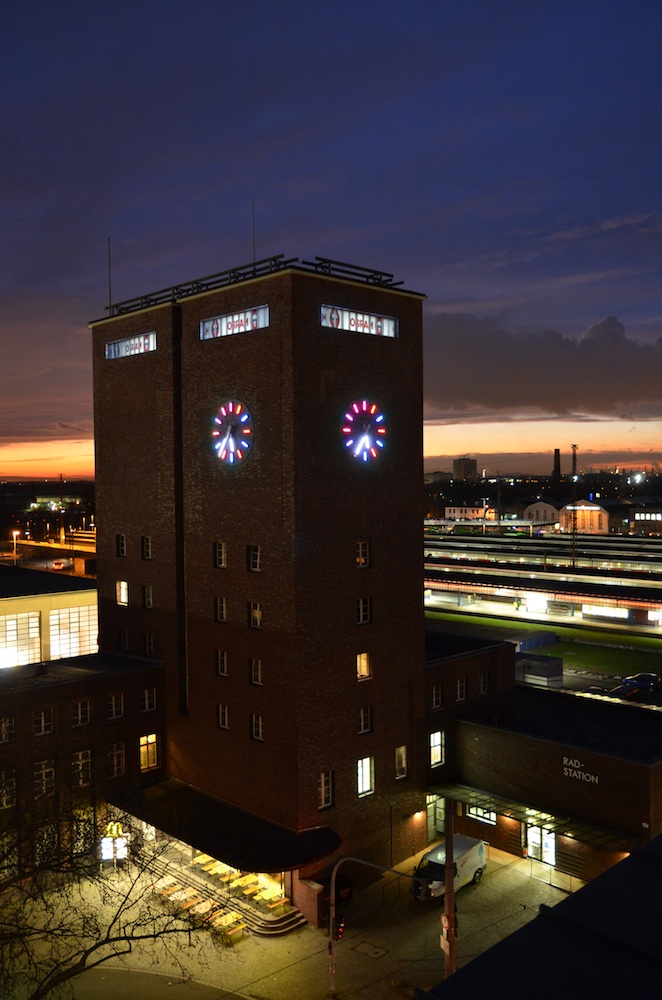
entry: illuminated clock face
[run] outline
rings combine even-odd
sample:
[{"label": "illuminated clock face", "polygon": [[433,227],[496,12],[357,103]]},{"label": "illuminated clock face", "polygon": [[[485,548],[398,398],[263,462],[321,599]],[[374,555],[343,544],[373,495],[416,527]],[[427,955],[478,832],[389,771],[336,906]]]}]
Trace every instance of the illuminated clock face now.
[{"label": "illuminated clock face", "polygon": [[359,461],[367,463],[377,458],[384,447],[387,427],[384,415],[376,403],[366,399],[362,399],[352,402],[345,413],[342,428],[344,443],[350,454]]},{"label": "illuminated clock face", "polygon": [[251,414],[244,404],[237,400],[231,398],[222,404],[214,418],[212,433],[213,446],[219,460],[223,463],[229,465],[239,465],[251,451],[253,439],[253,424]]}]

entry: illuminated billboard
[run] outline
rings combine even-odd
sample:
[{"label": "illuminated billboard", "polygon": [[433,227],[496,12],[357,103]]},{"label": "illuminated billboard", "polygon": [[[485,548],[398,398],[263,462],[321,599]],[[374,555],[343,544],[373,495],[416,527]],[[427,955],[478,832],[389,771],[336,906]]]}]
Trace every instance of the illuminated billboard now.
[{"label": "illuminated billboard", "polygon": [[372,314],[353,311],[343,308],[322,304],[320,320],[322,327],[385,337],[394,338],[398,337],[398,323],[395,318]]},{"label": "illuminated billboard", "polygon": [[106,343],[105,348],[105,358],[108,360],[131,356],[156,351],[157,347],[156,332],[150,332],[132,337],[112,342]]},{"label": "illuminated billboard", "polygon": [[253,307],[238,313],[228,314],[207,319],[200,322],[200,339],[205,340],[237,334],[252,330],[265,328],[269,326],[269,305],[263,305],[259,307]]}]

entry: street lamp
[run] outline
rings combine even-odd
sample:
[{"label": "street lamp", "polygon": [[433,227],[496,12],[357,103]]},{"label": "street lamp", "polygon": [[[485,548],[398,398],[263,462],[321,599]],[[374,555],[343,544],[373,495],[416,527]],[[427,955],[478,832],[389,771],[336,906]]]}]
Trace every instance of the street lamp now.
[{"label": "street lamp", "polygon": [[13,540],[13,554],[14,564],[16,563],[17,557],[17,538],[20,532],[17,530],[12,530]]}]

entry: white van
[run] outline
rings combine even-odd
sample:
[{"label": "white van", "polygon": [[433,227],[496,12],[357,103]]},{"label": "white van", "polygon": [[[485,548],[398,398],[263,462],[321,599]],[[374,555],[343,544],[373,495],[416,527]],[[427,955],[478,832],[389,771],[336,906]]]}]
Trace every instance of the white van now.
[{"label": "white van", "polygon": [[[453,839],[454,892],[469,883],[477,883],[481,878],[486,865],[485,842],[467,836],[456,834]],[[412,894],[419,899],[443,899],[445,892],[445,879],[446,845],[442,843],[425,854],[415,871],[412,881]]]}]

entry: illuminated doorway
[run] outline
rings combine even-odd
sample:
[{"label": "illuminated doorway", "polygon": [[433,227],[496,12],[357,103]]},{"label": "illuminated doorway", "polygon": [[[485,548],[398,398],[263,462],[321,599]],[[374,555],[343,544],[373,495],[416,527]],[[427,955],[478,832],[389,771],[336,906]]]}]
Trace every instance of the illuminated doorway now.
[{"label": "illuminated doorway", "polygon": [[527,826],[527,854],[531,859],[541,861],[546,864],[553,866],[555,865],[555,834],[551,831],[544,827],[538,826]]}]

